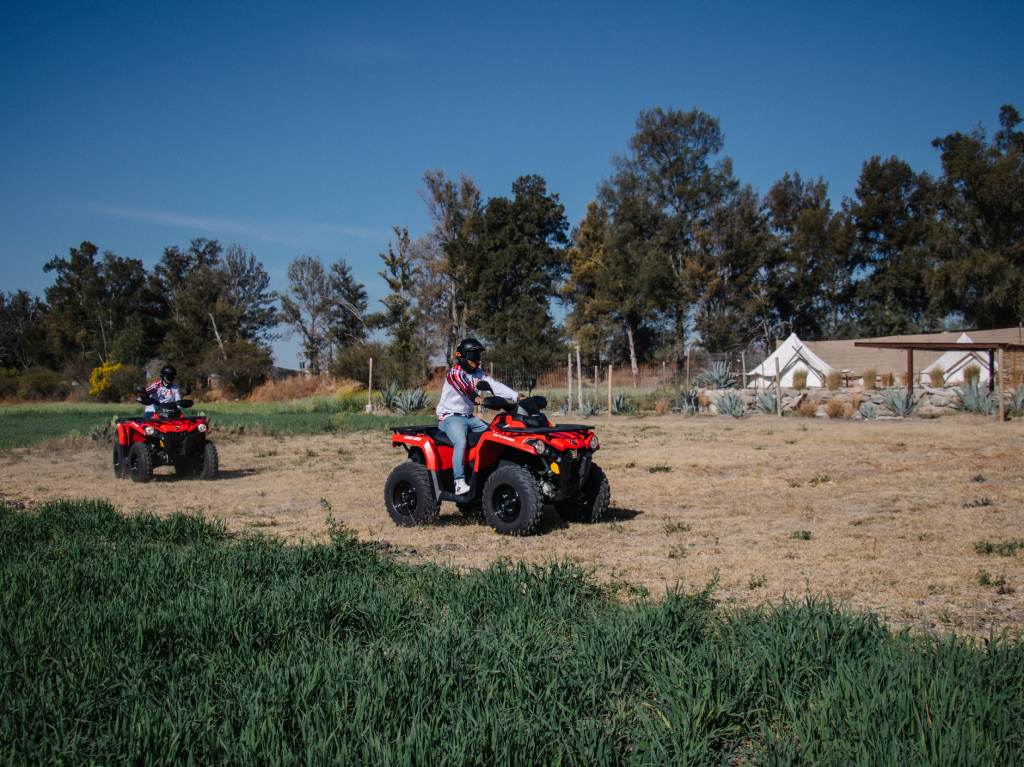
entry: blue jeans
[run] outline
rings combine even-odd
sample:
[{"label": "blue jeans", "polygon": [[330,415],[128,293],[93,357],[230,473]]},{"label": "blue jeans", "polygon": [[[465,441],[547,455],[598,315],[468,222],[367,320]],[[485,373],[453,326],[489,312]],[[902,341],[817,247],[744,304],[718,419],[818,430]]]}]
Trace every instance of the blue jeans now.
[{"label": "blue jeans", "polygon": [[477,432],[487,431],[488,425],[479,418],[471,416],[450,415],[439,423],[439,428],[446,434],[453,444],[453,478],[457,480],[464,479],[465,475],[464,463],[467,444],[467,436],[470,431]]}]

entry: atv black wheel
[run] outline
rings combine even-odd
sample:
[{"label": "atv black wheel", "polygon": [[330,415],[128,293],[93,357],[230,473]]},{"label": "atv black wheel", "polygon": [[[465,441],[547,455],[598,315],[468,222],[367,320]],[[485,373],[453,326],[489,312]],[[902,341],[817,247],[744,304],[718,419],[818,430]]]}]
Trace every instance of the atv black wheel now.
[{"label": "atv black wheel", "polygon": [[149,449],[145,443],[141,442],[136,442],[131,448],[128,454],[128,474],[133,481],[143,483],[149,482],[153,476],[153,460]]},{"label": "atv black wheel", "polygon": [[592,464],[583,491],[583,497],[577,501],[564,501],[556,504],[556,508],[562,516],[573,520],[591,523],[599,522],[606,516],[610,502],[610,485],[606,475],[598,465]]},{"label": "atv black wheel", "polygon": [[199,470],[198,474],[200,479],[207,480],[213,480],[217,478],[219,470],[219,458],[217,450],[213,443],[206,442],[200,463],[198,465]]},{"label": "atv black wheel", "polygon": [[127,458],[126,453],[123,447],[120,443],[115,441],[112,453],[112,463],[115,476],[118,479],[124,479],[127,475]]},{"label": "atv black wheel", "polygon": [[502,462],[485,483],[483,495],[483,507],[486,520],[498,533],[516,535],[529,535],[534,533],[542,515],[543,507],[542,496],[538,480],[526,467],[517,464]]},{"label": "atv black wheel", "polygon": [[406,527],[433,523],[439,511],[440,503],[436,498],[428,470],[421,464],[408,460],[393,469],[385,484],[385,505],[389,515],[396,525]]}]

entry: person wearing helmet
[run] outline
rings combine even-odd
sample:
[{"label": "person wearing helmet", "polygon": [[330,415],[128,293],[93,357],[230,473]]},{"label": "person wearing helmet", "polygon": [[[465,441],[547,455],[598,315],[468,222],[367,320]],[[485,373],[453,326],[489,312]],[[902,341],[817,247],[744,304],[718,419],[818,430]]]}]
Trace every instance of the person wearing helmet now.
[{"label": "person wearing helmet", "polygon": [[155,403],[163,404],[180,401],[182,399],[179,387],[175,382],[176,370],[172,365],[166,365],[161,369],[159,378],[154,381],[147,386],[144,393],[150,400],[151,404],[146,406],[145,413],[149,414],[155,412]]},{"label": "person wearing helmet", "polygon": [[486,423],[473,415],[474,405],[481,403],[483,398],[475,387],[478,381],[486,381],[491,385],[493,395],[513,400],[519,400],[519,394],[500,382],[486,375],[481,364],[484,347],[476,338],[465,338],[459,344],[455,353],[455,364],[448,370],[436,411],[440,428],[449,438],[453,445],[453,475],[456,495],[466,495],[470,489],[465,479],[465,456],[468,434],[472,432],[482,432],[488,428]]}]

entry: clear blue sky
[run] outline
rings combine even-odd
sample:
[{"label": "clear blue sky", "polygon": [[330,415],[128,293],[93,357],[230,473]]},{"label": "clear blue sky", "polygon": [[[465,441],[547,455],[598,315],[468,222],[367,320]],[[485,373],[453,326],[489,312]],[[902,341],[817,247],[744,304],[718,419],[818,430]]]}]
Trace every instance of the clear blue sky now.
[{"label": "clear blue sky", "polygon": [[[49,280],[41,265],[84,239],[152,266],[165,246],[203,236],[245,245],[264,262],[279,289],[289,259],[303,253],[348,260],[375,300],[384,294],[377,255],[386,247],[392,225],[406,225],[415,236],[428,227],[418,191],[427,168],[471,175],[487,196],[508,194],[514,177],[538,172],[561,197],[573,224],[579,221],[614,153],[623,151],[640,109],[654,107],[699,108],[720,118],[737,176],[762,193],[787,170],[827,179],[834,201],[851,194],[862,163],[873,154],[901,156],[919,170],[938,171],[938,160],[930,139],[982,123],[992,131],[1001,103],[1024,107],[1024,3],[849,3],[338,3],[211,3],[5,3],[0,43],[0,291],[24,288],[40,294]],[[277,344],[280,364],[295,364],[294,341]]]}]

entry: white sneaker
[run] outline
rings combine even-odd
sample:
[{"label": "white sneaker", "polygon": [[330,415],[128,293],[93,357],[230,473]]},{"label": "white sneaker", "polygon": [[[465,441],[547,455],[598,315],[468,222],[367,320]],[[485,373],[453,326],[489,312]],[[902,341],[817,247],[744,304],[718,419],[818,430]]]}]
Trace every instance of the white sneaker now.
[{"label": "white sneaker", "polygon": [[456,495],[464,495],[470,493],[470,488],[466,481],[462,479],[455,479],[454,491]]}]

